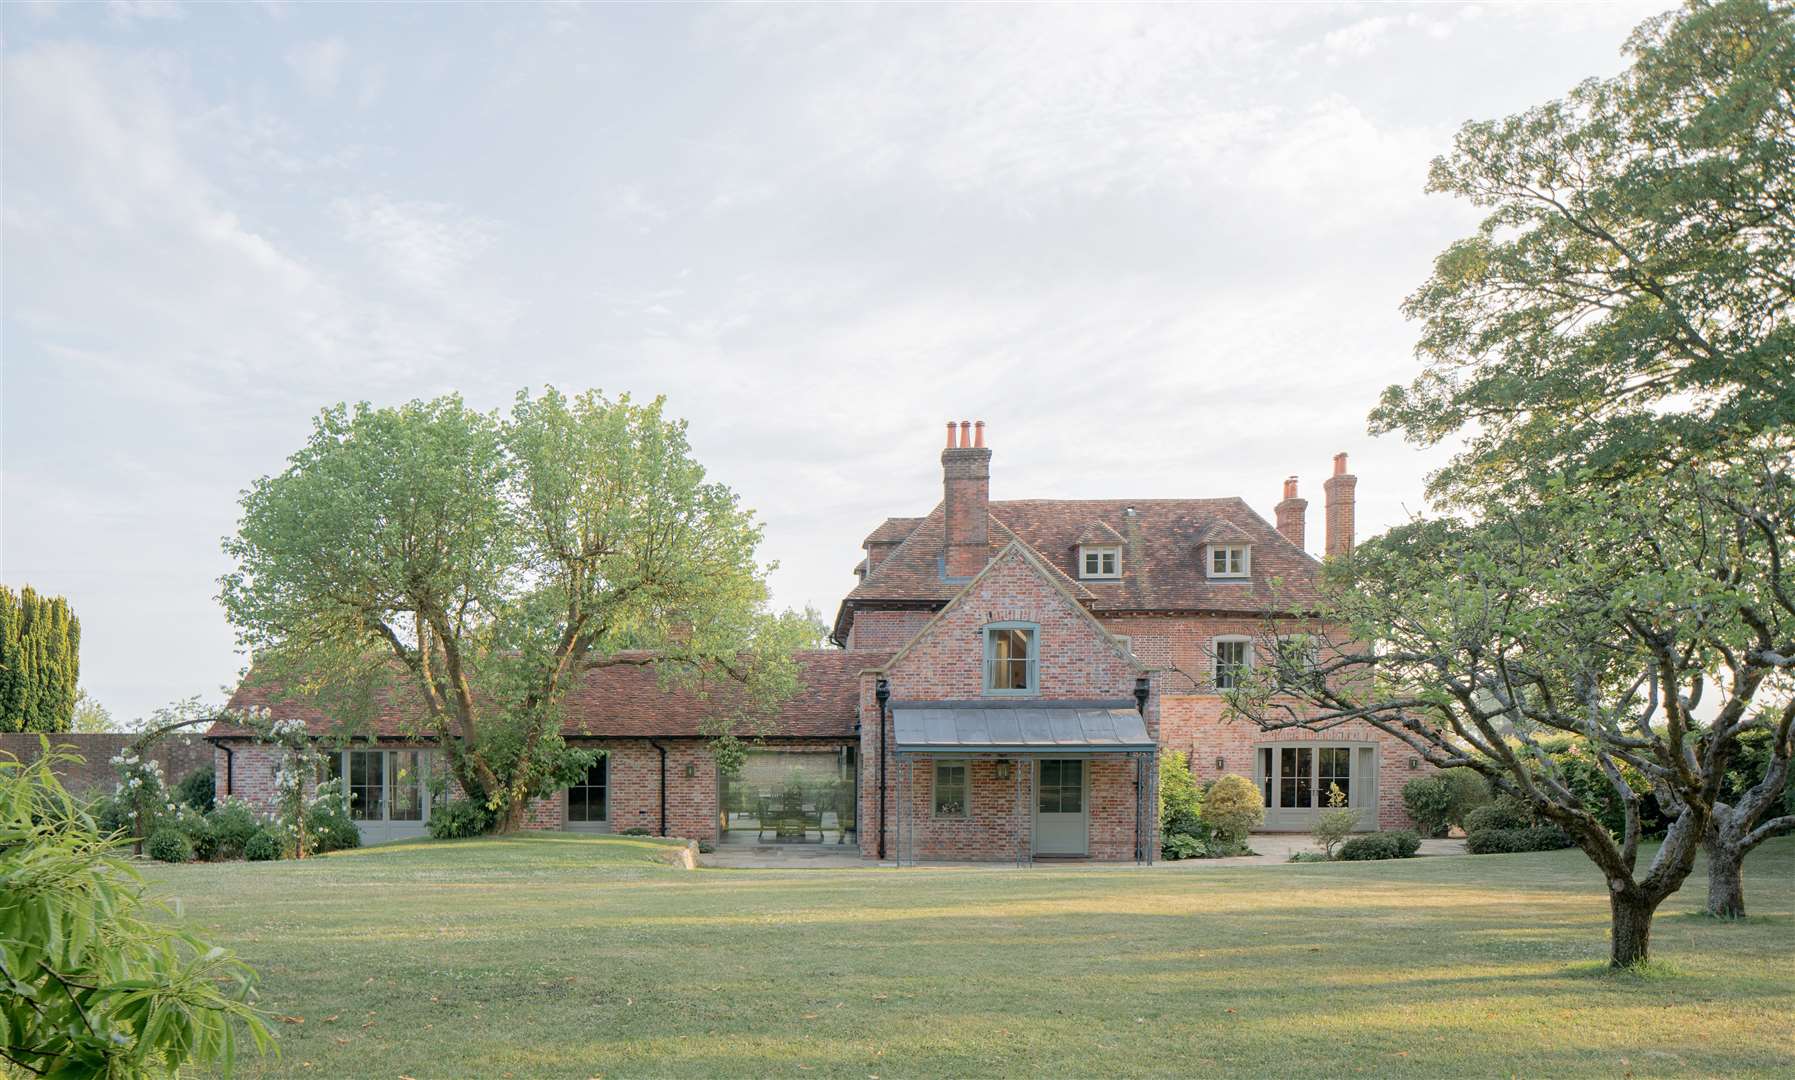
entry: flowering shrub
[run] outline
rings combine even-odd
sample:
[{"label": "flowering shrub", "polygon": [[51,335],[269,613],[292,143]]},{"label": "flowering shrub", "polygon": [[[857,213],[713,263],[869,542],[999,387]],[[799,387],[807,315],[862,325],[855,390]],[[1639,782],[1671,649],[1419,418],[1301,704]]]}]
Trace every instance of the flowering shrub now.
[{"label": "flowering shrub", "polygon": [[320,784],[306,808],[307,834],[311,837],[313,854],[359,847],[361,840],[359,830],[350,816],[343,792],[343,781],[337,779]]},{"label": "flowering shrub", "polygon": [[103,826],[111,831],[121,831],[129,837],[141,840],[155,831],[161,819],[176,809],[166,788],[161,763],[153,759],[144,759],[134,748],[127,748],[109,759],[117,777],[117,783],[107,805],[98,808],[98,816]]},{"label": "flowering shrub", "polygon": [[244,856],[245,847],[251,838],[263,829],[265,822],[248,804],[235,797],[228,797],[218,802],[206,819],[214,840],[214,856],[219,859],[236,859]]}]

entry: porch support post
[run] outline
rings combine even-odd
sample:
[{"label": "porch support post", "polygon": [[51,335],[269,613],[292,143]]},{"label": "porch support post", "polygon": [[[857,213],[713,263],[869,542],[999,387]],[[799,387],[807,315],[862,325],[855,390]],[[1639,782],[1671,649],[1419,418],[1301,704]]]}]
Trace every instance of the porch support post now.
[{"label": "porch support post", "polygon": [[1022,760],[1018,758],[1013,761],[1014,776],[1013,783],[1014,790],[1012,816],[1016,847],[1016,865],[1020,868],[1023,864],[1022,830],[1022,795],[1021,776]]}]

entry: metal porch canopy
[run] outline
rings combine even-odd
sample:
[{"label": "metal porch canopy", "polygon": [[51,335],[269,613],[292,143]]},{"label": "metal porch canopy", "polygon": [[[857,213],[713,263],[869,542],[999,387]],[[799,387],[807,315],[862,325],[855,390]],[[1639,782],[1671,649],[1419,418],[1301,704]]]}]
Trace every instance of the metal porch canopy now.
[{"label": "metal porch canopy", "polygon": [[892,702],[896,754],[1032,754],[1151,753],[1158,749],[1133,701],[1121,700]]}]

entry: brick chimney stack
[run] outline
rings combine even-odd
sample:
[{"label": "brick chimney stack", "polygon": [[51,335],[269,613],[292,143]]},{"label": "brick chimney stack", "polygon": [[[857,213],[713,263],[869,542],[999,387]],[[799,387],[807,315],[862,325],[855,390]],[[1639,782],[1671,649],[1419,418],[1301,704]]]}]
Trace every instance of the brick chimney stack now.
[{"label": "brick chimney stack", "polygon": [[969,421],[947,424],[947,445],[941,456],[944,479],[944,508],[945,522],[944,575],[949,578],[969,578],[982,570],[989,558],[989,466],[992,451],[986,447],[983,420],[977,422],[975,434]]},{"label": "brick chimney stack", "polygon": [[1275,508],[1278,532],[1300,549],[1304,548],[1306,540],[1306,513],[1307,501],[1297,496],[1298,482],[1297,477],[1291,476],[1284,481],[1283,499]]},{"label": "brick chimney stack", "polygon": [[1354,547],[1354,528],[1356,476],[1347,472],[1347,454],[1335,454],[1333,474],[1324,484],[1325,495],[1326,541],[1325,554],[1329,556],[1344,555]]}]

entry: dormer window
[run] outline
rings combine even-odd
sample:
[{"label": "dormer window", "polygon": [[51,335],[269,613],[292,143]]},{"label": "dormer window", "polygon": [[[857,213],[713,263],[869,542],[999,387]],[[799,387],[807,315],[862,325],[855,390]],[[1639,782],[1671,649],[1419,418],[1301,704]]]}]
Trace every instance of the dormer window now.
[{"label": "dormer window", "polygon": [[1210,545],[1209,554],[1208,576],[1212,578],[1247,578],[1250,572],[1250,545],[1240,544]]},{"label": "dormer window", "polygon": [[1086,545],[1080,548],[1080,577],[1087,579],[1114,579],[1120,576],[1121,547],[1106,545]]}]

